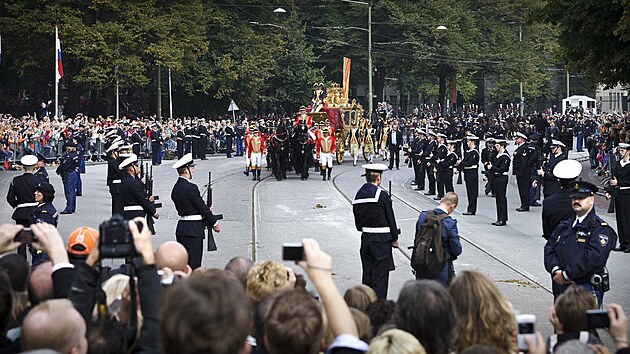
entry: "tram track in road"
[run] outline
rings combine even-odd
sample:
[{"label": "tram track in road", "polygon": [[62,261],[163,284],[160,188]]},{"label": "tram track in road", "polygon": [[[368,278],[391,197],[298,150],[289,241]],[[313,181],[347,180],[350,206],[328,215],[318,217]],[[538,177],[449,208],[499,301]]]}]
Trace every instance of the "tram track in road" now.
[{"label": "tram track in road", "polygon": [[[511,264],[485,249],[479,244],[473,241],[469,237],[462,235],[460,232],[460,239],[481,252],[493,260],[501,264],[507,268],[548,292],[553,293],[550,287],[547,286],[534,278],[525,271]],[[332,181],[333,186],[339,194],[351,204],[352,204],[352,198],[343,192],[341,188],[337,182],[337,178],[354,170],[350,169],[334,176]],[[397,195],[392,192],[391,197],[397,200],[409,208],[421,214],[423,210]],[[398,251],[407,259],[410,264],[411,261],[411,254],[402,249],[405,247],[399,247]],[[387,191],[387,189],[382,186],[380,188]]]},{"label": "tram track in road", "polygon": [[257,262],[257,241],[258,237],[257,222],[257,208],[259,204],[258,197],[258,190],[257,188],[262,182],[271,177],[271,175],[268,175],[255,182],[251,190],[251,258],[253,262]]}]

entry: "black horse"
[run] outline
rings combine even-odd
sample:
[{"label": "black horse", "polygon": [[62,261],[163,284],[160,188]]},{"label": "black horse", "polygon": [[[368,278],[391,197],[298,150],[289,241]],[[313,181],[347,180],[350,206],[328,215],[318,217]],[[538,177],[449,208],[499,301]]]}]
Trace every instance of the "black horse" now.
[{"label": "black horse", "polygon": [[305,124],[301,124],[295,128],[291,136],[292,153],[291,158],[296,174],[300,175],[302,180],[307,180],[309,175],[309,167],[312,162],[312,151],[313,147],[309,137],[308,129]]},{"label": "black horse", "polygon": [[290,148],[287,129],[283,123],[280,123],[276,128],[274,134],[271,136],[269,144],[272,156],[271,160],[272,162],[273,173],[277,180],[279,181],[286,178],[286,172],[288,163],[289,149]]}]

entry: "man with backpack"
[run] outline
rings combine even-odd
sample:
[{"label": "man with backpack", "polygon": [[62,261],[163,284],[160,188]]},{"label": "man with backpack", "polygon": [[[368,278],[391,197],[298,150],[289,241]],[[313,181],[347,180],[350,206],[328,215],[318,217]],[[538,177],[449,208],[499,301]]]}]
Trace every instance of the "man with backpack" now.
[{"label": "man with backpack", "polygon": [[413,249],[411,264],[417,279],[430,279],[435,280],[447,287],[455,275],[453,262],[462,252],[462,247],[458,233],[457,222],[450,215],[456,207],[458,202],[457,193],[449,192],[440,200],[440,204],[436,209],[422,212],[416,224],[416,230]]},{"label": "man with backpack", "polygon": [[394,262],[391,248],[399,248],[398,237],[400,232],[397,227],[390,197],[387,192],[380,188],[383,171],[388,169],[387,165],[380,163],[364,164],[366,182],[358,191],[352,203],[356,229],[362,233],[360,253],[362,265],[362,283],[372,288],[380,299],[387,299],[389,272],[394,270]]}]

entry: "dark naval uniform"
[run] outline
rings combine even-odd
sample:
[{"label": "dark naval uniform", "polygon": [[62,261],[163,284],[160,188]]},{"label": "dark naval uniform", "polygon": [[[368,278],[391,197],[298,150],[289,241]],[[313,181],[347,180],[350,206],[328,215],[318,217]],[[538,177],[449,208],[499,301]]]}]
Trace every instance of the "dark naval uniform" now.
[{"label": "dark naval uniform", "polygon": [[387,298],[389,274],[395,268],[392,253],[392,242],[397,241],[399,232],[396,223],[392,206],[392,202],[388,193],[371,183],[365,183],[357,193],[353,201],[353,211],[357,230],[362,232],[360,253],[362,264],[362,283],[372,288],[380,299]]},{"label": "dark naval uniform", "polygon": [[[505,223],[508,219],[507,204],[507,195],[506,197],[509,174],[510,158],[506,151],[497,155],[495,161],[490,170],[493,175],[493,185],[492,189],[495,194],[495,200],[497,211],[497,221]],[[527,176],[529,179],[529,170]]]},{"label": "dark naval uniform", "polygon": [[455,152],[449,151],[444,159],[438,163],[438,168],[439,174],[438,181],[441,180],[444,191],[442,193],[442,197],[446,193],[454,191],[453,182],[453,169],[458,160],[458,156]]},{"label": "dark naval uniform", "polygon": [[525,211],[529,210],[530,204],[529,191],[530,193],[530,179],[529,152],[528,143],[523,143],[517,148],[513,154],[513,173],[516,177],[518,190],[521,204],[517,210],[521,211]]},{"label": "dark naval uniform", "polygon": [[123,213],[122,215],[125,220],[131,220],[137,217],[145,217],[148,215],[152,216],[156,214],[156,209],[153,203],[151,203],[147,197],[141,181],[128,173],[125,173],[122,179],[119,189],[123,204]]},{"label": "dark naval uniform", "polygon": [[48,202],[44,202],[38,204],[38,205],[33,212],[30,219],[30,224],[41,223],[47,223],[52,225],[57,226],[58,223],[59,213],[52,203]]},{"label": "dark naval uniform", "polygon": [[[37,185],[42,181],[41,178],[32,173],[25,173],[14,178],[10,184],[6,199],[7,201],[14,209],[12,216],[17,225],[21,225],[28,228],[30,224],[30,218],[33,212],[36,208],[38,204],[35,200],[35,195],[34,195]],[[18,253],[26,258],[26,245],[21,245],[18,249]]]},{"label": "dark naval uniform", "polygon": [[[437,163],[434,165],[437,171],[436,177],[437,187],[437,197],[434,199],[440,199],[444,196],[445,192],[445,178],[449,177],[444,175],[444,167],[442,167],[440,163]],[[437,161],[438,160],[442,161],[446,159],[448,152],[447,148],[445,144],[439,144],[436,149],[435,157]],[[452,170],[451,172],[451,185],[452,183]]]},{"label": "dark naval uniform", "polygon": [[425,195],[435,195],[436,191],[436,181],[434,171],[433,172],[436,157],[435,154],[437,148],[437,144],[434,140],[427,143],[427,147],[423,153],[423,161],[427,177],[428,183],[428,191]]},{"label": "dark naval uniform", "polygon": [[630,218],[627,216],[630,211],[630,161],[622,165],[625,161],[622,160],[617,162],[614,171],[614,175],[617,181],[617,196],[615,199],[615,211],[618,231],[619,235],[620,247],[623,248],[626,253],[630,253]]},{"label": "dark naval uniform", "polygon": [[141,148],[143,144],[143,141],[141,136],[138,130],[133,130],[135,131],[131,134],[130,141],[132,144],[132,153],[138,155],[136,156],[140,156]]},{"label": "dark naval uniform", "polygon": [[[598,301],[598,306],[602,305],[603,294],[605,290],[598,284],[605,272],[606,263],[610,253],[615,247],[617,240],[617,236],[613,229],[603,220],[595,214],[594,209],[585,216],[581,223],[575,218],[562,222],[554,231],[544,248],[544,261],[546,270],[552,275],[560,269],[565,280],[572,281],[585,288],[596,296]],[[555,299],[564,292],[567,286],[552,282]]]},{"label": "dark naval uniform", "polygon": [[564,153],[557,155],[559,156],[554,155],[550,157],[548,162],[543,169],[544,173],[542,177],[544,187],[543,194],[545,199],[549,197],[560,190],[561,188],[560,182],[558,178],[554,176],[553,171],[554,168],[560,161],[568,159],[567,158]]},{"label": "dark naval uniform", "polygon": [[40,178],[41,180],[42,181],[49,182],[49,175],[45,167],[40,167],[34,174]]},{"label": "dark naval uniform", "polygon": [[486,175],[487,181],[483,192],[488,196],[491,192],[493,196],[494,194],[493,188],[494,182],[494,174],[487,167],[487,165],[495,163],[495,159],[497,154],[495,147],[486,146],[482,149],[481,156],[481,160],[484,167],[484,171]]},{"label": "dark naval uniform", "polygon": [[111,156],[107,156],[106,159],[108,164],[107,175],[107,183],[112,200],[112,216],[116,214],[123,215],[123,204],[121,195],[119,190],[124,172],[119,169],[120,162],[115,158]]},{"label": "dark naval uniform", "polygon": [[571,195],[573,191],[571,188],[561,188],[560,190],[548,197],[545,197],[542,204],[542,220],[543,238],[548,240],[555,229],[561,222],[570,219],[572,220],[576,217],[572,207],[572,200]]},{"label": "dark naval uniform", "polygon": [[185,137],[184,132],[180,129],[179,129],[176,134],[176,155],[178,159],[182,158],[184,154],[184,141]]},{"label": "dark naval uniform", "polygon": [[186,249],[188,253],[188,264],[193,270],[201,266],[203,251],[203,243],[206,225],[211,228],[216,224],[218,220],[210,210],[206,203],[202,199],[197,185],[185,178],[180,176],[172,189],[171,198],[174,203],[180,218],[177,224],[176,233],[177,242],[181,243]]},{"label": "dark naval uniform", "polygon": [[477,208],[478,188],[478,169],[480,157],[479,152],[475,149],[469,149],[465,152],[464,157],[460,163],[462,167],[465,181],[468,203],[467,212],[472,214],[476,213]]}]

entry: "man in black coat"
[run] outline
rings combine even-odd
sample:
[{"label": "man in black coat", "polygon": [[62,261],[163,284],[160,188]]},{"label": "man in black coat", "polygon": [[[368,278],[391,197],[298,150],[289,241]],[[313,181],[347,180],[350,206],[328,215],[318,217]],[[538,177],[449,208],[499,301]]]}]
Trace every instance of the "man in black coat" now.
[{"label": "man in black coat", "polygon": [[565,145],[561,142],[557,140],[553,140],[550,149],[550,154],[548,162],[545,166],[538,169],[537,174],[541,177],[543,186],[544,186],[543,193],[545,199],[549,197],[561,189],[560,180],[553,174],[554,169],[559,162],[567,159],[567,158],[563,151]]},{"label": "man in black coat", "polygon": [[179,177],[172,190],[171,197],[174,203],[180,218],[177,224],[176,233],[177,242],[181,243],[186,249],[188,253],[188,265],[193,269],[199,268],[202,262],[204,231],[207,225],[215,232],[220,232],[221,228],[218,222],[218,218],[212,214],[211,208],[203,200],[196,184],[191,182],[192,177],[195,170],[192,154],[187,154],[172,166],[178,171]]},{"label": "man in black coat", "polygon": [[227,158],[231,158],[233,141],[233,138],[235,134],[231,121],[228,121],[224,133],[225,142],[226,154]]},{"label": "man in black coat", "polygon": [[116,142],[109,147],[106,152],[107,152],[106,160],[108,165],[106,180],[112,200],[112,216],[116,214],[122,215],[123,211],[123,207],[122,198],[120,194],[119,188],[122,181],[123,173],[119,168],[120,163],[119,160],[119,147],[121,146],[121,142]]},{"label": "man in black coat", "polygon": [[390,158],[389,167],[390,171],[393,167],[395,158],[396,169],[399,170],[400,150],[403,144],[403,140],[402,133],[398,128],[398,124],[399,123],[395,122],[392,129],[390,131],[387,136],[387,140],[386,144],[389,150],[390,154],[389,153]]}]

